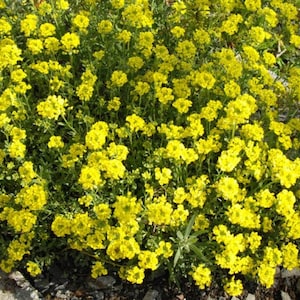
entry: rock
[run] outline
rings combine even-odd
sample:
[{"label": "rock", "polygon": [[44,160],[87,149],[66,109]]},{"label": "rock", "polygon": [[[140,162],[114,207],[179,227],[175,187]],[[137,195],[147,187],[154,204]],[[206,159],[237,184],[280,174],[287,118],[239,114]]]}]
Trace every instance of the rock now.
[{"label": "rock", "polygon": [[255,300],[255,295],[249,293],[246,298],[245,300]]},{"label": "rock", "polygon": [[238,300],[240,299],[234,296],[230,299],[233,300]]},{"label": "rock", "polygon": [[116,279],[110,276],[101,276],[96,279],[89,278],[87,281],[88,286],[93,289],[98,290],[111,288],[116,282]]},{"label": "rock", "polygon": [[296,283],[296,292],[300,294],[300,279],[299,277]]},{"label": "rock", "polygon": [[39,294],[30,284],[24,277],[20,272],[16,271],[9,274],[5,274],[4,272],[0,271],[0,299],[3,300],[40,300],[42,299]]},{"label": "rock", "polygon": [[156,290],[149,290],[144,297],[143,300],[157,300],[158,296],[159,296],[159,292]]},{"label": "rock", "polygon": [[282,278],[295,277],[299,277],[300,275],[300,269],[296,268],[292,270],[285,270],[285,268],[282,272],[281,276]]},{"label": "rock", "polygon": [[290,296],[289,295],[289,294],[283,291],[281,291],[281,296],[282,300],[291,300]]},{"label": "rock", "polygon": [[92,298],[92,299],[97,300],[104,300],[105,298],[105,296],[103,292],[101,291],[95,291],[88,294],[93,297]]}]

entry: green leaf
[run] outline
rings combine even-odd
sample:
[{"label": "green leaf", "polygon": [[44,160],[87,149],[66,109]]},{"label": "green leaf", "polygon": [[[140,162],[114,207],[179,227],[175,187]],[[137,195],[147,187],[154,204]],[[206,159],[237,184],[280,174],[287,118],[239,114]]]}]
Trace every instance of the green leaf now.
[{"label": "green leaf", "polygon": [[178,248],[178,249],[175,255],[174,260],[174,268],[175,268],[179,259],[181,255],[181,248]]},{"label": "green leaf", "polygon": [[195,221],[196,215],[195,213],[191,218],[187,226],[185,231],[184,238],[186,239],[188,238],[190,234]]},{"label": "green leaf", "polygon": [[183,234],[179,231],[178,230],[176,234],[179,240],[182,241],[184,238]]}]

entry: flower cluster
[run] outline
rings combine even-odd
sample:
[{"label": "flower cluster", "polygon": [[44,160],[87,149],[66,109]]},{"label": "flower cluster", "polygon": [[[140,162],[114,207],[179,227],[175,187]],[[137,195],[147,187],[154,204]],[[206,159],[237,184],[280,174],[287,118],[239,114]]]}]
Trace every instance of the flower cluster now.
[{"label": "flower cluster", "polygon": [[168,5],[160,0],[69,1],[65,0],[12,2],[0,0],[0,228],[0,269],[8,272],[14,268],[26,268],[32,276],[37,276],[60,256],[60,248],[71,249],[85,255],[94,278],[106,274],[113,268],[123,280],[140,284],[151,270],[167,269],[173,279],[185,273],[201,290],[211,285],[216,278],[221,278],[225,292],[235,297],[243,292],[243,278],[251,278],[268,287],[272,286],[277,265],[290,270],[299,266],[300,206],[300,67],[298,59],[300,52],[299,1],[285,0],[206,1],[192,0],[175,1]]}]

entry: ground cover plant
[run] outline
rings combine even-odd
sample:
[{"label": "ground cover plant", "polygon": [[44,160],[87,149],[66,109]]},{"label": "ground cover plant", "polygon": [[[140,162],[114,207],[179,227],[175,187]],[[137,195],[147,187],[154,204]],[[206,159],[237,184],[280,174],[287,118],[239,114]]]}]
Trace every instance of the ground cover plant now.
[{"label": "ground cover plant", "polygon": [[200,0],[174,1],[150,0],[73,1],[59,0],[31,1],[0,1],[0,268],[6,272],[16,268],[25,268],[33,276],[37,276],[63,252],[76,250],[81,264],[88,263],[94,279],[115,269],[121,278],[132,283],[141,284],[147,274],[167,270],[171,280],[180,282],[180,278],[190,278],[201,290],[217,281],[230,296],[242,294],[244,281],[251,279],[267,287],[272,286],[277,265],[291,270],[299,265],[300,214],[299,210],[300,182],[299,134],[300,72],[299,54],[300,50],[299,1],[267,0]]}]

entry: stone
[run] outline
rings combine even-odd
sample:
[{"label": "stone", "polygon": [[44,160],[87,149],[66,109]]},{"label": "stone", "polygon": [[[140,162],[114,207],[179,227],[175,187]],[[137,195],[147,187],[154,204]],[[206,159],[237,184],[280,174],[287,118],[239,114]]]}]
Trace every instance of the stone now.
[{"label": "stone", "polygon": [[281,296],[282,300],[291,300],[290,296],[289,295],[289,294],[283,291],[281,291]]},{"label": "stone", "polygon": [[300,275],[300,269],[296,268],[292,270],[288,270],[284,269],[281,274],[282,279],[283,278],[294,277],[299,277]]},{"label": "stone", "polygon": [[300,278],[298,278],[296,284],[296,292],[300,294]]},{"label": "stone", "polygon": [[143,300],[157,300],[158,296],[159,296],[159,292],[158,291],[153,289],[154,290],[151,290],[147,291],[146,295],[144,296]]},{"label": "stone", "polygon": [[111,288],[116,283],[116,279],[110,276],[101,276],[95,279],[89,278],[87,281],[88,286],[93,289],[98,290]]},{"label": "stone", "polygon": [[16,271],[9,274],[5,274],[4,272],[0,271],[0,299],[3,300],[42,300],[39,294],[24,277],[20,272]]},{"label": "stone", "polygon": [[246,298],[245,300],[255,300],[255,295],[249,293]]}]

